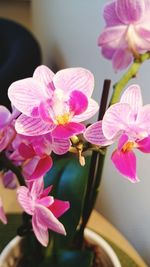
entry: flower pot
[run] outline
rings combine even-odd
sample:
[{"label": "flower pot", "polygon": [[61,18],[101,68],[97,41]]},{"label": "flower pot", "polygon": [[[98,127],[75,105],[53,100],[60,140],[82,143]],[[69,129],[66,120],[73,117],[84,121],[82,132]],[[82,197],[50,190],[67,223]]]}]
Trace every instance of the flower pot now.
[{"label": "flower pot", "polygon": [[[107,267],[121,267],[121,265],[117,256],[109,244],[101,237],[97,234],[91,230],[87,229],[85,229],[85,239],[89,241],[87,242],[92,246],[96,247],[98,252],[97,259],[97,265],[95,266],[98,266],[99,259],[102,265],[100,265],[100,266]],[[17,267],[20,259],[23,255],[23,249],[22,251],[23,242],[23,238],[22,238],[18,236],[14,238],[13,238],[3,250],[1,254],[0,255],[0,267]]]}]

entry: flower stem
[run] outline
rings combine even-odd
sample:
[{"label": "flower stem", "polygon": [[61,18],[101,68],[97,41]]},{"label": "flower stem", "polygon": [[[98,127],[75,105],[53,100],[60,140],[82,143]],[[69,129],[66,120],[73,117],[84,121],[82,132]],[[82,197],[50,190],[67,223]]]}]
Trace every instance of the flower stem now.
[{"label": "flower stem", "polygon": [[111,98],[110,105],[117,103],[119,101],[122,91],[129,81],[133,78],[135,78],[143,62],[149,59],[150,59],[150,52],[146,52],[145,54],[139,55],[141,56],[137,59],[135,59],[134,63],[132,65],[128,70],[123,76],[120,80],[119,82],[118,82],[113,86],[114,90]]},{"label": "flower stem", "polygon": [[25,182],[23,177],[19,168],[14,165],[6,156],[4,152],[1,152],[0,155],[0,165],[2,165],[2,167],[12,171],[16,176],[20,185],[25,185]]}]

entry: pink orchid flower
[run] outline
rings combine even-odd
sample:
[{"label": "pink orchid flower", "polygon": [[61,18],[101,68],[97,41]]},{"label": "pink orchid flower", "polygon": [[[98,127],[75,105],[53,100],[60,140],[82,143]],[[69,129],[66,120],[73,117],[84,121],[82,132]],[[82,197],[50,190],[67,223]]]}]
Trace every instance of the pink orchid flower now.
[{"label": "pink orchid flower", "polygon": [[100,35],[98,40],[98,44],[102,49],[102,53],[105,58],[112,60],[113,68],[116,70],[121,70],[125,68],[133,61],[133,57],[138,58],[140,53],[142,54],[150,50],[150,23],[149,19],[150,15],[150,0],[116,0],[109,3],[105,5],[104,12],[104,17],[106,24],[104,31]]},{"label": "pink orchid flower", "polygon": [[60,155],[64,154],[68,152],[70,147],[70,140],[68,139],[64,139],[53,138],[49,132],[48,134],[40,136],[25,136],[17,134],[11,145],[10,152],[11,150],[10,154],[8,151],[8,158],[13,161],[14,164],[22,167],[24,178],[32,180],[44,175],[52,166],[52,159],[50,155],[52,151],[57,154]]},{"label": "pink orchid flower", "polygon": [[17,191],[18,199],[19,202],[22,207],[26,213],[31,215],[32,217],[32,225],[35,235],[38,240],[43,246],[47,246],[49,237],[48,233],[48,229],[59,233],[64,235],[67,233],[66,232],[63,225],[59,222],[58,218],[68,210],[70,205],[68,201],[63,201],[55,199],[51,196],[48,196],[49,192],[50,192],[52,187],[47,187],[49,188],[44,189],[43,180],[43,178],[41,177],[33,183],[31,188],[30,191],[27,187],[23,186],[19,187]]},{"label": "pink orchid flower", "polygon": [[1,197],[0,198],[0,220],[5,224],[7,224],[7,219],[4,211]]},{"label": "pink orchid flower", "polygon": [[106,146],[111,144],[118,140],[118,147],[113,153],[111,158],[113,163],[120,173],[127,177],[131,182],[136,182],[139,180],[136,173],[136,158],[134,153],[132,150],[136,148],[145,153],[150,153],[150,105],[142,106],[142,98],[140,88],[138,85],[130,85],[126,90],[122,96],[120,102],[111,106],[106,112],[103,118],[103,120],[93,124],[85,131],[84,135],[86,139],[94,144],[102,146]]},{"label": "pink orchid flower", "polygon": [[12,122],[13,122],[14,117],[14,113],[11,114],[9,110],[5,107],[1,105],[0,106],[0,152],[7,148],[8,146],[11,142],[15,136],[16,132]]},{"label": "pink orchid flower", "polygon": [[79,122],[90,118],[98,111],[98,105],[91,97],[94,85],[94,79],[91,72],[82,68],[70,68],[59,71],[55,74],[48,68],[45,66],[39,66],[35,71],[32,78],[25,79],[14,82],[10,87],[8,91],[9,98],[17,109],[23,113],[16,121],[16,129],[18,133],[29,136],[42,135],[51,132],[54,138],[65,139],[70,138],[71,136],[84,132],[85,126]]}]

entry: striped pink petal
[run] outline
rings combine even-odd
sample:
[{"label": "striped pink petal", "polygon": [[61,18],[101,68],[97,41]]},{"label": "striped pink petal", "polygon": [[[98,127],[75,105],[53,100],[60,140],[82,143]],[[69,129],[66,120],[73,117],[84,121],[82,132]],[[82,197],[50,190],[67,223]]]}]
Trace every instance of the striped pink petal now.
[{"label": "striped pink petal", "polygon": [[53,214],[49,209],[41,205],[37,205],[35,208],[35,213],[38,218],[38,220],[39,224],[44,226],[51,230],[59,233],[65,235],[66,233],[66,232],[63,225],[59,221]]},{"label": "striped pink petal", "polygon": [[36,118],[26,117],[28,116],[21,114],[19,117],[16,121],[15,127],[17,132],[24,135],[31,136],[35,136],[45,134],[51,131],[55,128],[55,125],[52,123],[48,123],[44,122],[41,118]]},{"label": "striped pink petal", "polygon": [[134,113],[134,115],[137,115],[138,112],[141,108],[143,104],[142,98],[141,91],[140,87],[136,84],[129,86],[125,91],[122,96],[120,100],[120,103],[126,103],[130,105]]},{"label": "striped pink petal", "polygon": [[38,213],[36,210],[32,218],[32,225],[34,233],[36,237],[41,244],[46,247],[48,244],[49,239],[49,235],[48,230],[46,226],[39,222]]},{"label": "striped pink petal", "polygon": [[51,166],[52,167],[53,162],[51,157],[49,156],[44,156],[46,157],[42,158],[38,161],[38,163],[36,167],[30,176],[30,179],[36,179],[46,174],[47,171],[50,170]]},{"label": "striped pink petal", "polygon": [[111,140],[107,140],[104,135],[102,129],[102,121],[98,121],[87,128],[84,133],[84,136],[87,141],[93,144],[100,146],[107,146],[113,143],[113,141]]},{"label": "striped pink petal", "polygon": [[116,13],[116,5],[115,0],[114,2],[106,4],[104,8],[103,15],[106,22],[106,26],[108,27],[117,25],[121,24],[121,22],[118,17]]},{"label": "striped pink petal", "polygon": [[127,104],[122,103],[119,103],[112,105],[106,112],[103,118],[102,125],[102,129],[105,137],[110,140],[116,138],[117,135],[119,134],[119,135],[127,128],[129,116],[131,112],[131,107]]},{"label": "striped pink petal", "polygon": [[45,101],[47,98],[47,94],[45,90],[45,87],[40,83],[32,78],[25,78],[27,79],[20,80],[13,83],[11,85],[8,90],[8,94],[9,98],[15,107],[24,114],[28,116],[32,116],[37,117],[39,116],[38,112],[38,108],[41,102],[41,101]]},{"label": "striped pink petal", "polygon": [[89,70],[82,68],[68,68],[70,69],[66,69],[58,71],[54,77],[53,80],[55,88],[59,88],[65,92],[65,93],[69,93],[75,90],[78,90],[85,94],[86,96],[90,97],[93,91],[94,87],[94,79],[93,75]]},{"label": "striped pink petal", "polygon": [[128,24],[140,21],[140,20],[143,16],[145,11],[145,1],[137,0],[117,0],[116,3],[116,12],[118,17],[123,23]]},{"label": "striped pink petal", "polygon": [[62,155],[68,152],[71,144],[70,145],[70,140],[68,139],[57,138],[53,138],[52,144],[51,147],[53,152],[59,155]]},{"label": "striped pink petal", "polygon": [[40,83],[45,85],[45,86],[48,90],[49,95],[50,97],[54,89],[53,80],[54,75],[55,75],[47,66],[41,65],[42,66],[38,66],[35,70],[33,76],[34,79],[39,81]]},{"label": "striped pink petal", "polygon": [[34,206],[33,208],[33,203],[30,195],[29,190],[28,188],[24,186],[20,186],[17,190],[17,198],[19,203],[24,210],[26,212],[31,215],[33,215],[34,210],[33,212],[33,210]]},{"label": "striped pink petal", "polygon": [[136,121],[137,125],[143,129],[143,132],[148,132],[146,133],[150,134],[150,122],[149,124],[150,120],[150,104],[148,104],[144,106],[139,110]]},{"label": "striped pink petal", "polygon": [[113,53],[112,64],[115,71],[122,70],[127,67],[128,67],[128,65],[132,62],[133,58],[133,56],[131,52],[130,51],[126,45],[125,47],[121,47],[117,49],[116,50],[114,54]]},{"label": "striped pink petal", "polygon": [[135,154],[131,151],[127,151],[125,152],[117,150],[113,152],[112,157],[111,156],[112,161],[119,172],[129,180],[133,183],[138,182],[139,180],[136,173],[136,159]]}]

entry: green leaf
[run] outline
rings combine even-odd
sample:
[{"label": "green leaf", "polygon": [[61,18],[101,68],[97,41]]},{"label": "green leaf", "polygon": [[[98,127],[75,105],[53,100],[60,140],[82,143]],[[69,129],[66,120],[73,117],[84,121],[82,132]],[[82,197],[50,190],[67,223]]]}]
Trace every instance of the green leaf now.
[{"label": "green leaf", "polygon": [[75,235],[76,229],[78,225],[80,220],[84,202],[86,186],[87,186],[88,173],[89,171],[90,157],[87,157],[85,166],[83,168],[79,163],[78,158],[74,157],[70,157],[70,155],[66,157],[61,159],[59,159],[54,161],[54,166],[46,176],[45,179],[46,185],[51,184],[55,184],[55,195],[58,199],[70,201],[70,209],[64,214],[60,220],[64,224],[67,234],[65,237],[57,234],[55,236],[55,245],[58,249],[58,247],[64,248],[68,247],[71,243]]},{"label": "green leaf", "polygon": [[61,250],[58,255],[53,256],[55,257],[47,258],[41,265],[40,263],[40,267],[51,267],[49,266],[58,267],[74,267],[81,266],[81,262],[82,263],[82,267],[91,267],[93,262],[94,254],[93,252],[89,250],[79,251],[73,251]]}]

